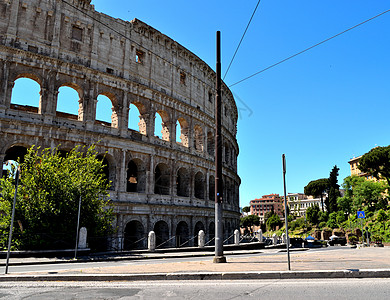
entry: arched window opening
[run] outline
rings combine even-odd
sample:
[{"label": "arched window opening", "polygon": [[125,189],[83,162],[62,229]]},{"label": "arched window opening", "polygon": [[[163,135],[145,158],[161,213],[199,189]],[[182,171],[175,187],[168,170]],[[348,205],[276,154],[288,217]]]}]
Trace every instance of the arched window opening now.
[{"label": "arched window opening", "polygon": [[2,177],[6,177],[16,172],[16,168],[20,165],[18,164],[24,162],[24,157],[27,153],[27,148],[26,148],[22,146],[13,146],[6,151],[6,155],[5,155],[2,167]]},{"label": "arched window opening", "polygon": [[199,233],[202,229],[205,233],[205,228],[202,222],[200,222],[200,221],[196,223],[194,230],[194,246],[197,247],[198,245],[198,239]]},{"label": "arched window opening", "polygon": [[207,134],[207,151],[209,155],[214,156],[215,148],[215,136],[213,131],[209,131]]},{"label": "arched window opening", "polygon": [[155,120],[155,128],[154,135],[159,138],[162,139],[162,124],[163,122],[161,117],[160,114],[156,113]]},{"label": "arched window opening", "polygon": [[97,98],[96,116],[96,120],[102,125],[109,126],[111,126],[112,121],[113,107],[111,100],[108,97],[104,95],[99,95]]},{"label": "arched window opening", "polygon": [[214,176],[210,176],[209,179],[209,200],[215,201],[215,178]]},{"label": "arched window opening", "polygon": [[201,127],[197,125],[194,129],[194,144],[195,150],[200,151],[198,152],[203,152],[204,145],[203,136],[203,131]]},{"label": "arched window opening", "polygon": [[177,180],[176,184],[177,190],[177,195],[179,196],[188,197],[189,195],[190,175],[189,171],[185,168],[180,168],[177,173]]},{"label": "arched window opening", "polygon": [[169,237],[169,229],[168,224],[164,221],[158,221],[154,226],[153,232],[154,230],[156,237],[156,248],[162,247],[160,248],[165,248],[170,246],[168,241]]},{"label": "arched window opening", "polygon": [[176,121],[176,142],[180,144],[181,142],[181,126],[179,122],[180,121]]},{"label": "arched window opening", "polygon": [[137,106],[133,104],[130,104],[129,117],[128,124],[128,128],[133,130],[141,132],[140,124],[139,124],[141,119],[140,118],[140,112]]},{"label": "arched window opening", "polygon": [[165,164],[161,163],[156,166],[155,171],[155,178],[154,176],[155,181],[155,185],[154,190],[155,194],[165,195],[169,195],[170,193],[170,172],[168,166]]},{"label": "arched window opening", "polygon": [[189,234],[189,228],[187,223],[183,221],[182,221],[177,225],[176,232],[176,247],[180,247],[187,246],[188,248]]},{"label": "arched window opening", "polygon": [[146,242],[145,236],[144,227],[141,222],[135,220],[128,223],[125,228],[124,235],[124,243],[123,250],[141,249],[145,248]]},{"label": "arched window opening", "polygon": [[195,197],[199,199],[204,199],[204,177],[202,173],[203,172],[197,172],[195,176],[195,185],[194,183],[195,191]]},{"label": "arched window opening", "polygon": [[62,117],[82,120],[77,116],[81,116],[80,112],[82,111],[82,107],[79,106],[83,104],[80,102],[80,96],[78,92],[74,88],[67,86],[63,86],[58,89],[59,93],[57,99],[56,115]]},{"label": "arched window opening", "polygon": [[138,178],[138,170],[137,166],[134,161],[130,161],[128,164],[127,173],[127,186],[126,191],[129,192],[137,192]]},{"label": "arched window opening", "polygon": [[107,179],[107,183],[111,183],[110,184],[109,190],[113,190],[113,184],[114,183],[110,182],[110,166],[108,161],[106,157],[101,155],[98,155],[97,158],[98,159],[101,161],[102,161],[103,167],[103,174],[106,181]]},{"label": "arched window opening", "polygon": [[183,146],[188,147],[189,145],[189,127],[187,122],[184,118],[180,118],[176,121],[179,123],[180,127],[180,134],[177,133],[177,140],[179,136],[180,143]]},{"label": "arched window opening", "polygon": [[230,149],[228,143],[225,143],[224,146],[225,164],[230,164]]},{"label": "arched window opening", "polygon": [[154,135],[165,141],[170,141],[170,139],[169,118],[167,112],[160,110],[156,112],[155,121],[155,130]]},{"label": "arched window opening", "polygon": [[21,110],[29,112],[38,113],[40,105],[40,98],[41,100],[40,93],[41,89],[40,84],[36,81],[32,79],[23,77],[16,80],[13,87],[11,97],[11,108],[14,109]]}]

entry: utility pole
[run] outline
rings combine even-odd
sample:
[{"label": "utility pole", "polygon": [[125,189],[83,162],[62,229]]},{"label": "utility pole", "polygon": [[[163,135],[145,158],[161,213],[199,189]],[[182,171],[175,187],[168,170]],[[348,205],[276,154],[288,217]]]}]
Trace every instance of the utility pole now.
[{"label": "utility pole", "polygon": [[222,174],[222,147],[221,124],[222,108],[221,85],[221,58],[220,35],[220,31],[217,31],[216,36],[216,90],[215,113],[215,126],[216,130],[215,141],[215,256],[213,260],[214,263],[226,263],[226,259],[223,255],[223,223],[222,218],[223,210],[222,205],[223,197]]},{"label": "utility pole", "polygon": [[286,181],[285,177],[286,173],[286,163],[285,154],[282,155],[283,170],[283,174],[284,190],[284,197],[285,215],[285,222],[286,240],[286,245],[288,261],[288,270],[291,270],[290,263],[289,243],[288,226],[287,202],[286,193]]}]

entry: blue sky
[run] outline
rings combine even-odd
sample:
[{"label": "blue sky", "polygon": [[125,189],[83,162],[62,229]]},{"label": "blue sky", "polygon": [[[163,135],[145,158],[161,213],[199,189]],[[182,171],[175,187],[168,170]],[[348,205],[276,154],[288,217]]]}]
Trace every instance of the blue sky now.
[{"label": "blue sky", "polygon": [[[302,192],[305,185],[311,180],[328,177],[333,165],[340,167],[339,184],[349,173],[348,159],[363,154],[377,145],[390,145],[390,124],[389,120],[390,100],[390,12],[261,74],[232,87],[240,113],[237,136],[240,149],[238,168],[242,183],[240,189],[241,206],[247,205],[250,200],[271,193],[283,193],[281,156],[285,152],[287,163],[287,192]],[[325,1],[301,0],[262,0],[225,81],[228,86],[244,78],[380,13],[390,9],[390,1],[333,0]],[[222,74],[224,74],[243,32],[258,1],[156,1],[92,0],[96,10],[123,20],[140,19],[180,43],[215,69],[215,32],[220,29],[222,37]]]}]

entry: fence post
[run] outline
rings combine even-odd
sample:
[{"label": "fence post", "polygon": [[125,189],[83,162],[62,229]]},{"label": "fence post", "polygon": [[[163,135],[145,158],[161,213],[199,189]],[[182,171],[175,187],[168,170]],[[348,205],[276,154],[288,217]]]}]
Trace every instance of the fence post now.
[{"label": "fence post", "polygon": [[234,232],[234,243],[235,245],[239,245],[240,239],[240,232],[237,228]]}]

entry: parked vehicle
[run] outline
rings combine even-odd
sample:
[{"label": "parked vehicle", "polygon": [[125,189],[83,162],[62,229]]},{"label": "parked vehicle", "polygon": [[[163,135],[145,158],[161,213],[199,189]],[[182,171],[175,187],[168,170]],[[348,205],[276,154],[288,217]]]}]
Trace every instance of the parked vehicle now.
[{"label": "parked vehicle", "polygon": [[339,245],[344,246],[348,243],[347,242],[345,237],[331,236],[328,242],[328,245],[330,246]]}]

